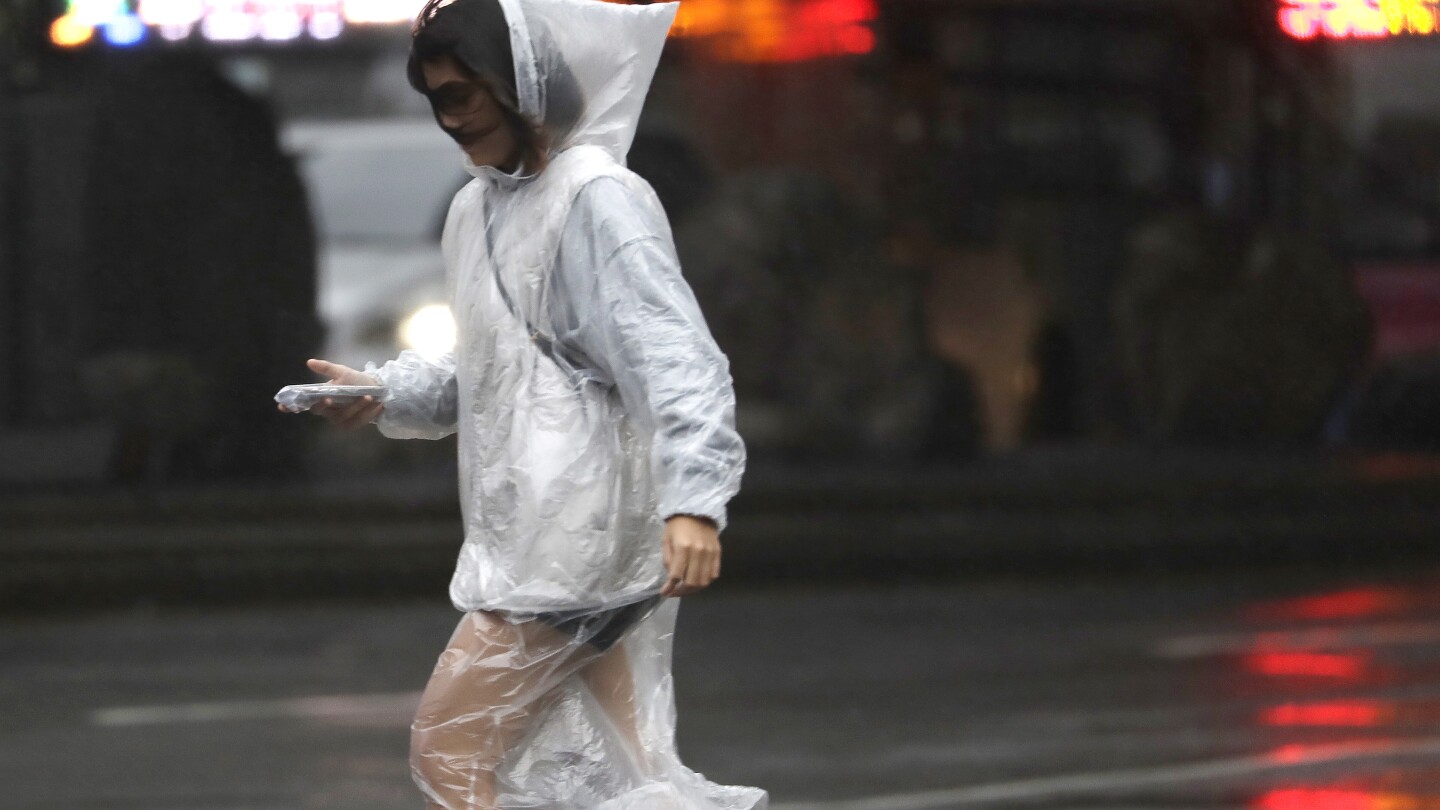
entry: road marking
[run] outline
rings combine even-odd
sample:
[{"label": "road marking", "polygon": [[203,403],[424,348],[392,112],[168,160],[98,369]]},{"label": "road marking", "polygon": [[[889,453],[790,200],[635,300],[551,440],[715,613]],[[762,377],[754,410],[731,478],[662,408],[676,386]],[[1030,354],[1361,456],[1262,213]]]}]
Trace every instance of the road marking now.
[{"label": "road marking", "polygon": [[1433,644],[1440,641],[1440,622],[1408,622],[1336,627],[1314,627],[1294,630],[1188,636],[1163,640],[1156,644],[1153,651],[1158,657],[1174,659],[1190,659],[1229,654],[1240,654],[1266,648],[1305,649],[1326,649]]},{"label": "road marking", "polygon": [[915,810],[980,804],[988,802],[1061,798],[1123,789],[1240,777],[1312,766],[1381,758],[1432,756],[1440,755],[1440,737],[1398,742],[1360,743],[1287,750],[1282,757],[1271,754],[1215,760],[1178,765],[1062,775],[923,792],[884,795],[860,799],[813,802],[780,803],[771,806],[771,810]]},{"label": "road marking", "polygon": [[383,717],[412,717],[420,701],[419,691],[391,694],[347,695],[320,696],[273,700],[230,701],[184,704],[103,708],[92,713],[92,724],[109,727],[282,718],[337,718],[378,716]]}]

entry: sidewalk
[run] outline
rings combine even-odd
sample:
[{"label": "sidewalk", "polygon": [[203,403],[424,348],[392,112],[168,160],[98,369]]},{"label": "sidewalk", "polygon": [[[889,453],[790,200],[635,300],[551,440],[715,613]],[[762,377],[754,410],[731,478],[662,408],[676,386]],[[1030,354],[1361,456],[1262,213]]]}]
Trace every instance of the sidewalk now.
[{"label": "sidewalk", "polygon": [[[1266,456],[1102,448],[1043,450],[951,468],[752,465],[726,534],[726,577],[737,581],[964,576],[970,574],[1278,564],[1355,565],[1440,557],[1440,459],[1407,457]],[[152,602],[442,595],[461,536],[452,478],[440,473],[399,478],[319,482],[298,486],[252,486],[0,494],[0,608],[97,607]]]}]

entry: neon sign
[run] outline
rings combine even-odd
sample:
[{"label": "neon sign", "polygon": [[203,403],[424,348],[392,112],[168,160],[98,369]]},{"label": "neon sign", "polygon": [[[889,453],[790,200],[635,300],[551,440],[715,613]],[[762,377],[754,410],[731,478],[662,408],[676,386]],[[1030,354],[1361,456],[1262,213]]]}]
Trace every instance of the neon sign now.
[{"label": "neon sign", "polygon": [[[80,47],[100,38],[114,46],[129,46],[151,38],[175,42],[195,39],[221,43],[332,40],[350,26],[409,24],[425,0],[67,0],[66,13],[51,25],[51,42],[62,47]],[[704,41],[720,59],[749,63],[794,62],[824,57],[866,54],[875,48],[875,36],[870,26],[879,14],[874,0],[687,0],[680,5],[672,35]]]},{"label": "neon sign", "polygon": [[875,36],[869,25],[879,16],[875,0],[746,0],[685,0],[680,4],[673,32],[674,36],[707,40],[719,58],[731,61],[755,63],[776,62],[795,62],[824,57],[867,54],[875,48]]},{"label": "neon sign", "polygon": [[1280,0],[1278,19],[1281,29],[1296,40],[1331,39],[1379,39],[1401,36],[1427,36],[1440,34],[1440,0]]},{"label": "neon sign", "polygon": [[408,23],[423,5],[423,0],[68,0],[66,13],[51,24],[51,42],[62,47],[79,47],[95,40],[98,33],[110,45],[129,46],[153,37],[174,42],[196,38],[213,42],[324,40],[336,39],[348,25]]}]

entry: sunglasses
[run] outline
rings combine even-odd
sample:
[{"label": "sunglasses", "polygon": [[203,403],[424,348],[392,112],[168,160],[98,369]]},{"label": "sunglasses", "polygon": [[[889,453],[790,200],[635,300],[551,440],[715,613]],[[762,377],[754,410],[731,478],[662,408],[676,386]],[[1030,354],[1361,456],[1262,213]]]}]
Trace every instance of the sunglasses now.
[{"label": "sunglasses", "polygon": [[437,114],[457,116],[471,114],[485,108],[489,94],[484,86],[476,81],[451,81],[425,94]]}]

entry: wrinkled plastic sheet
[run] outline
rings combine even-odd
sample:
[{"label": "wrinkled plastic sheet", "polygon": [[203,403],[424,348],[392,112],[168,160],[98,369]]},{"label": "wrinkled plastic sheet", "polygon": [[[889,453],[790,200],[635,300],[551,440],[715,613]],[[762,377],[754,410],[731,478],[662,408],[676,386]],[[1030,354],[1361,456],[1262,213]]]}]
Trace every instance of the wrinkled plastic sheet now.
[{"label": "wrinkled plastic sheet", "polygon": [[412,728],[412,774],[432,807],[454,810],[488,808],[544,808],[550,810],[748,810],[766,807],[767,797],[763,789],[717,785],[685,767],[677,755],[674,738],[675,711],[670,672],[671,645],[678,601],[666,598],[592,614],[510,614],[475,612],[464,614],[438,661]]},{"label": "wrinkled plastic sheet", "polygon": [[[530,177],[506,175],[494,167],[466,165],[476,180],[459,192],[448,213],[441,245],[459,338],[455,352],[431,359],[409,352],[368,373],[390,389],[377,427],[388,437],[434,439],[456,432],[464,538],[449,592],[462,617],[427,686],[412,731],[412,773],[432,809],[542,808],[564,810],[751,810],[767,803],[763,789],[718,785],[683,766],[676,751],[670,652],[678,601],[656,597],[666,577],[661,548],[664,517],[677,514],[707,516],[724,527],[724,506],[738,488],[745,452],[733,425],[733,392],[726,364],[679,272],[663,210],[648,184],[622,166],[675,5],[634,6],[570,0],[498,0],[510,29],[520,111],[550,129],[556,148],[547,167]],[[543,345],[579,347],[591,362],[585,375]],[[555,311],[569,309],[574,318],[561,336]],[[554,288],[569,277],[589,280],[558,293]]]},{"label": "wrinkled plastic sheet", "polygon": [[389,391],[383,386],[345,385],[318,383],[310,384],[287,385],[280,389],[273,399],[286,410],[293,413],[307,411],[327,399],[340,403],[350,402],[363,397],[371,397],[377,400],[383,400]]}]

